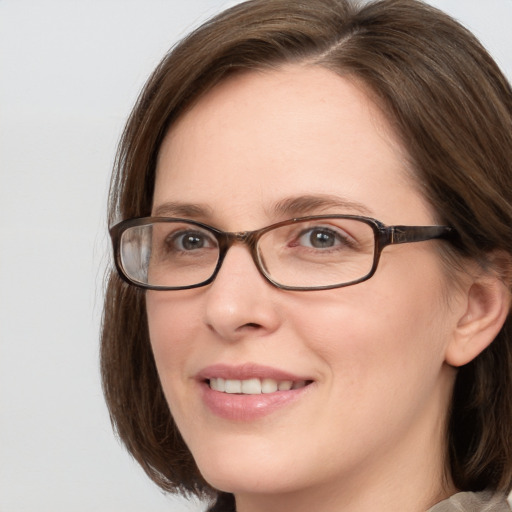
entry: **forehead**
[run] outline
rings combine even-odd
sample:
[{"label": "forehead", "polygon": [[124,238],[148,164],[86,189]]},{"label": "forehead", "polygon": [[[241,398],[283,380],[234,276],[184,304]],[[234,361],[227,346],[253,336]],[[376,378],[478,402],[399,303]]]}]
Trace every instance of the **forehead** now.
[{"label": "forehead", "polygon": [[162,145],[159,155],[154,200],[154,208],[165,202],[182,201],[209,206],[215,214],[230,208],[232,214],[268,212],[271,204],[289,197],[307,194],[340,195],[349,202],[367,204],[378,211],[379,205],[413,189],[405,153],[385,117],[361,86],[324,68],[298,65],[270,71],[252,71],[232,77],[209,92],[171,128]]}]

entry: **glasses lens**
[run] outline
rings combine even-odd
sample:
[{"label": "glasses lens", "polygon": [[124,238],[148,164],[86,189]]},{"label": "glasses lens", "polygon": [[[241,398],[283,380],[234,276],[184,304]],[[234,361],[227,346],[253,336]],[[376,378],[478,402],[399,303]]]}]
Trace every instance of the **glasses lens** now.
[{"label": "glasses lens", "polygon": [[276,228],[264,234],[259,241],[258,253],[262,266],[269,277],[278,284],[291,287],[319,287],[340,285],[359,280],[367,276],[373,267],[375,244],[375,238],[372,226],[360,220],[341,218],[325,218],[301,221]]},{"label": "glasses lens", "polygon": [[161,287],[177,288],[195,285],[207,280],[213,273],[217,264],[219,253],[217,240],[211,232],[192,223],[178,221],[160,222],[130,227],[123,232],[120,241],[120,253],[121,265],[126,276],[131,280],[140,284]]}]

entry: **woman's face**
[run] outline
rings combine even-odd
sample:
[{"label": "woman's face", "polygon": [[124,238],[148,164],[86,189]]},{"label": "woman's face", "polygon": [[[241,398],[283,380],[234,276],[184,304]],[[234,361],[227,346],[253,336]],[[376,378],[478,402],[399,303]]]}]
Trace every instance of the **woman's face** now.
[{"label": "woman's face", "polygon": [[[444,420],[454,374],[444,361],[460,302],[444,279],[435,241],[389,246],[383,252],[377,272],[369,281],[345,288],[304,292],[280,290],[267,282],[257,270],[246,247],[237,243],[230,249],[215,282],[205,287],[181,291],[147,291],[147,308],[151,341],[162,385],[175,420],[204,477],[212,486],[244,496],[255,493],[276,495],[307,489],[361,489],[378,481],[402,488],[416,480],[435,481],[442,469]],[[290,66],[281,70],[237,75],[211,91],[171,129],[160,151],[152,214],[192,218],[226,231],[252,230],[296,216],[331,213],[368,215],[388,224],[435,225],[433,214],[411,180],[406,156],[382,113],[356,84],[320,67]],[[259,379],[271,392],[280,382],[282,390],[258,395],[240,394],[240,380]],[[232,379],[233,394],[210,389],[208,378]],[[286,390],[291,379],[296,389]]]}]

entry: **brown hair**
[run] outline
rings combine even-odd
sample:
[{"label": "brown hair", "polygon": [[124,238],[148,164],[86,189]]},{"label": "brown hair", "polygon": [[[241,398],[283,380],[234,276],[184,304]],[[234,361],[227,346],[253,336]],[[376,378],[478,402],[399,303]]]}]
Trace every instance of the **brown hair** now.
[{"label": "brown hair", "polygon": [[[491,57],[468,31],[443,13],[416,0],[384,0],[358,6],[348,0],[252,0],[225,11],[188,36],[165,57],[146,84],[131,115],[120,144],[111,189],[109,221],[150,215],[157,157],[161,142],[170,126],[206,92],[228,76],[242,70],[275,67],[292,62],[306,62],[328,68],[339,74],[355,78],[374,94],[407,148],[419,184],[441,221],[457,229],[460,238],[452,253],[484,263],[490,251],[512,252],[512,90]],[[115,272],[110,273],[105,303],[101,356],[104,390],[114,426],[127,448],[153,480],[165,490],[213,497],[217,494],[203,480],[174,423],[159,382],[148,337],[144,292],[123,282]],[[447,460],[456,488],[475,491],[490,488],[508,491],[512,486],[512,320],[510,314],[500,333],[488,349],[458,372],[450,415]],[[228,495],[221,495],[219,499],[231,502]]]}]

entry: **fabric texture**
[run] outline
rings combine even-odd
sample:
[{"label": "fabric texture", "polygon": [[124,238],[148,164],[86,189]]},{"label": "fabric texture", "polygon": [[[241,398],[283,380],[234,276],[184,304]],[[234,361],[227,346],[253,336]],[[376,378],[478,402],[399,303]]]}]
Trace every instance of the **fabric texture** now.
[{"label": "fabric texture", "polygon": [[[511,512],[512,508],[508,503],[506,495],[499,493],[494,493],[490,491],[476,493],[470,492],[464,492],[458,493],[431,508],[426,512]],[[233,495],[226,493],[221,493],[217,502],[213,507],[209,508],[207,512],[236,512],[235,503]]]},{"label": "fabric texture", "polygon": [[464,492],[458,493],[430,508],[427,512],[509,512],[512,510],[507,500],[506,495],[499,493],[495,493],[488,491],[474,493],[472,492]]}]

